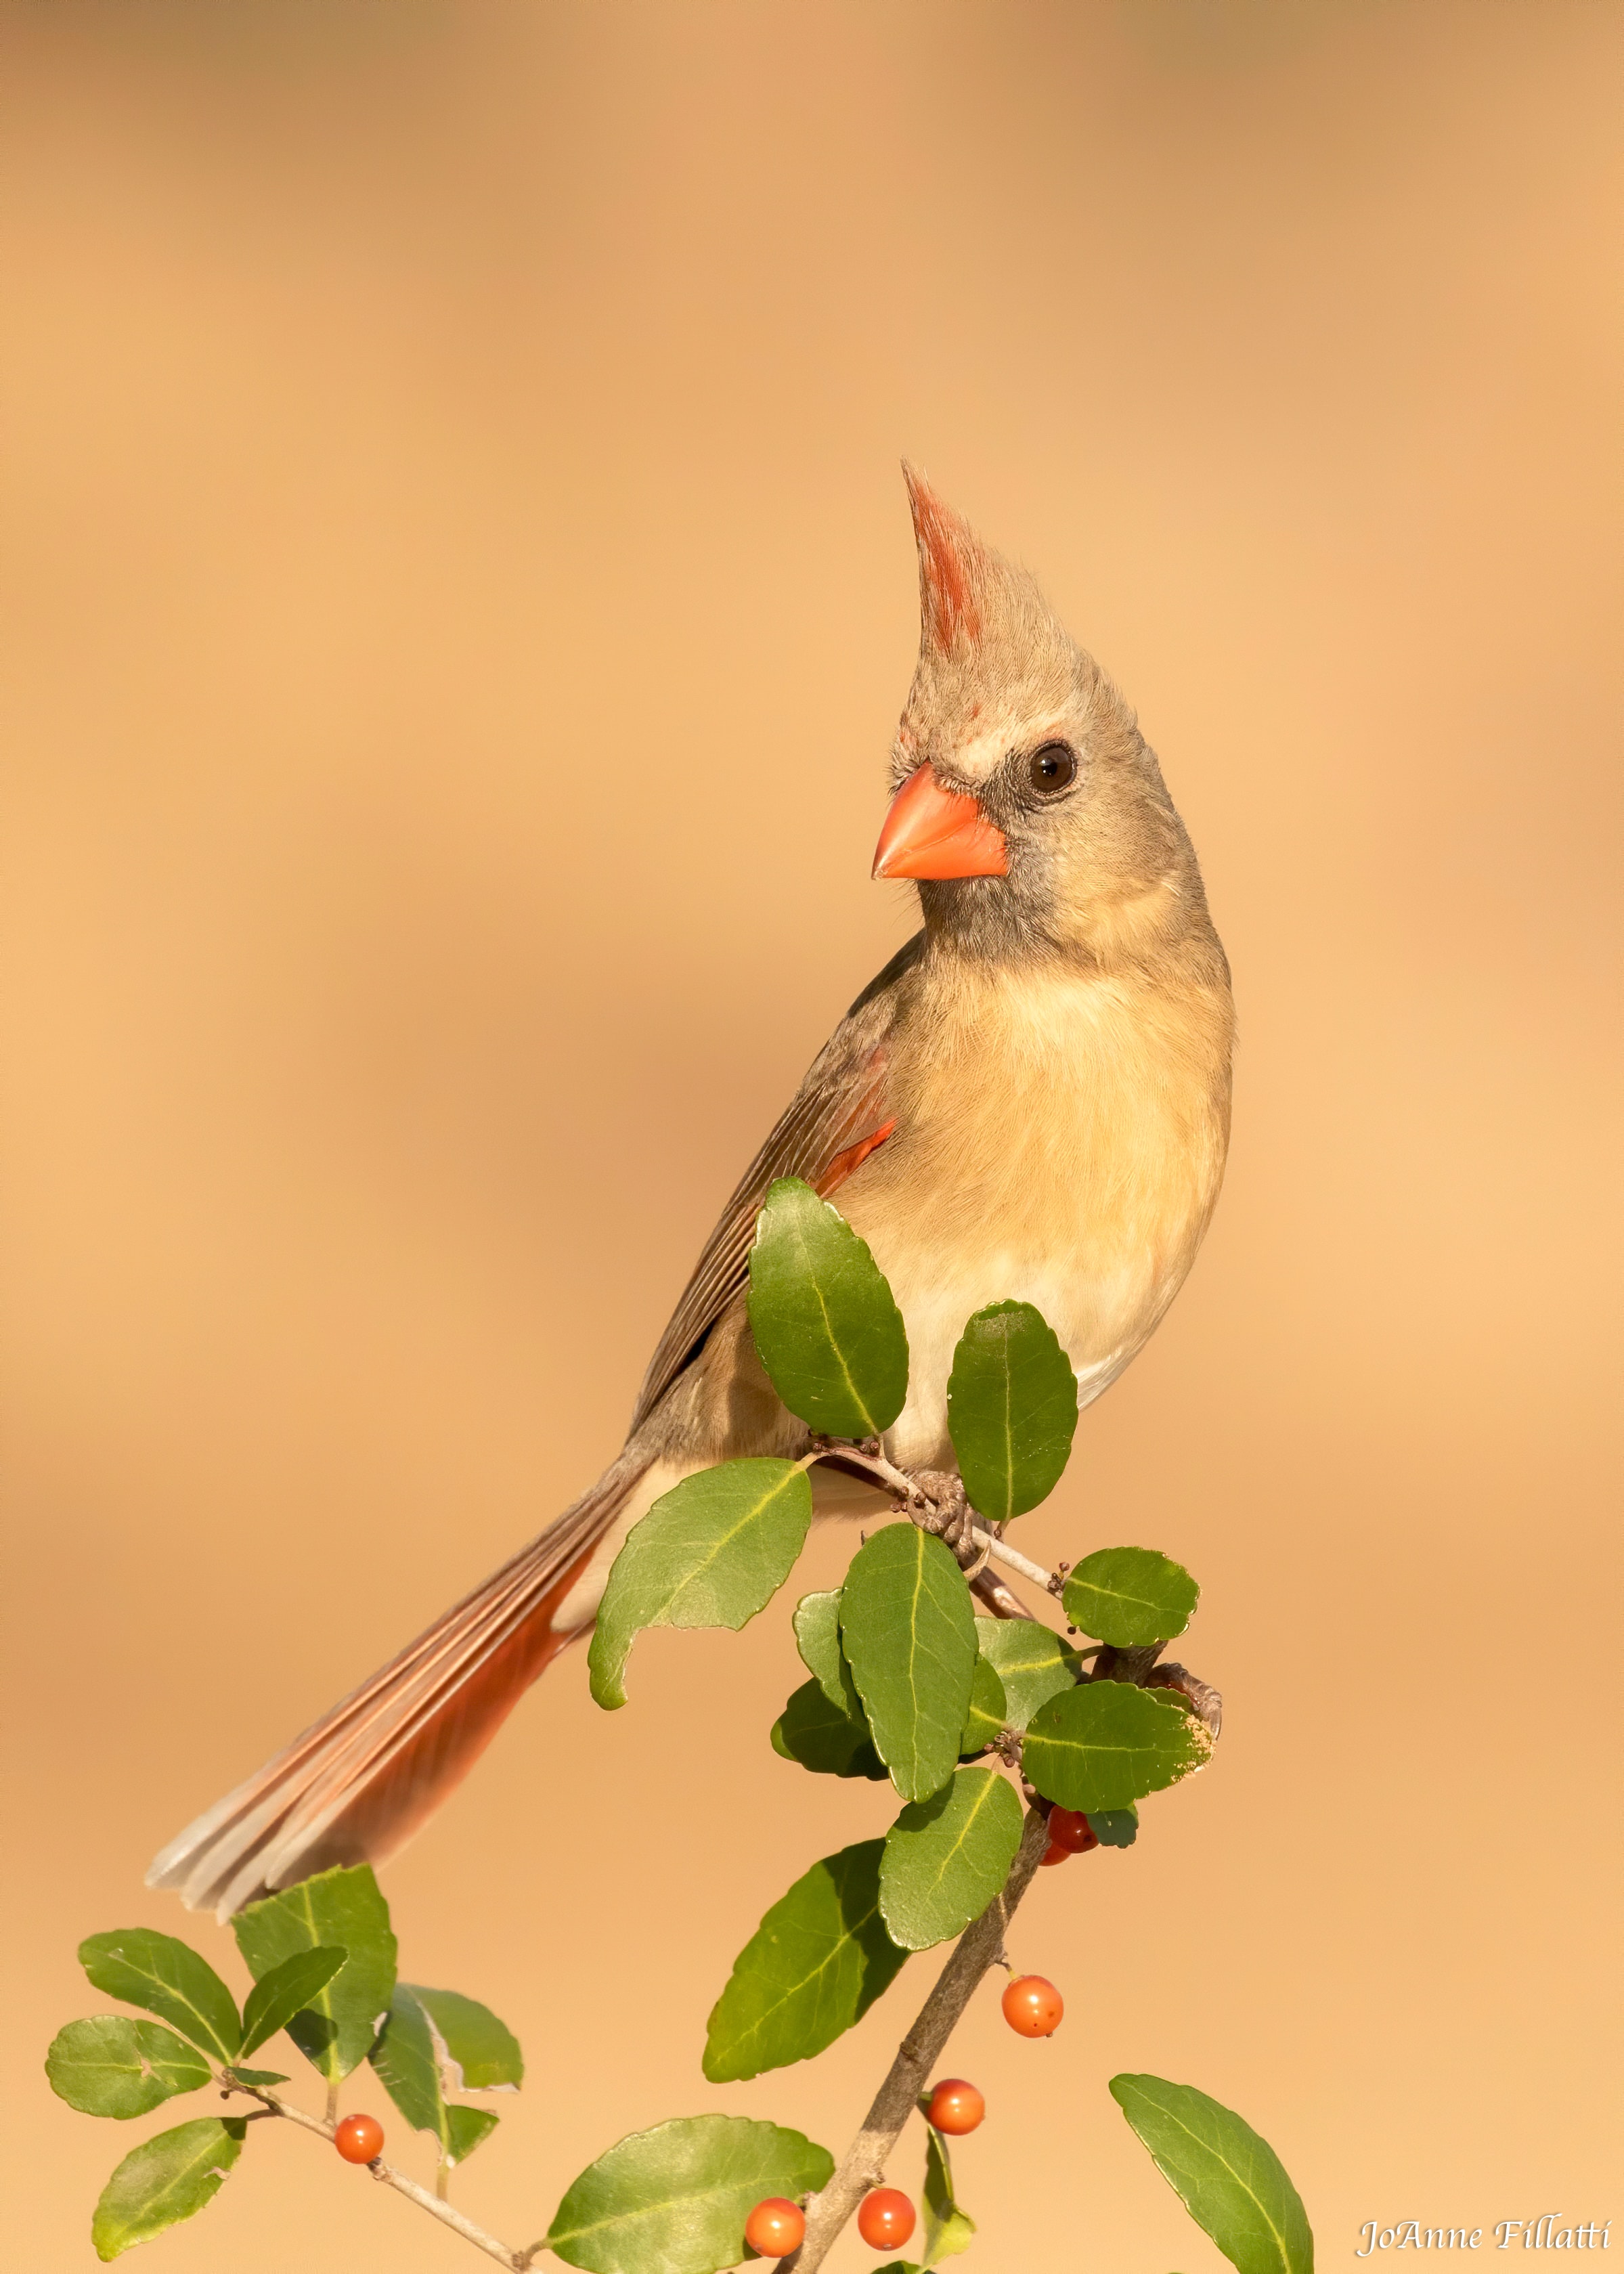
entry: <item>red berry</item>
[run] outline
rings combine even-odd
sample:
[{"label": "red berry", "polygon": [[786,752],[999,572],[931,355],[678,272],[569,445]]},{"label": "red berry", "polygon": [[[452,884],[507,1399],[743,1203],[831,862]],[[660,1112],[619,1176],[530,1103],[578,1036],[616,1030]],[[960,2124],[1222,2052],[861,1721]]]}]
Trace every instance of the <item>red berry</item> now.
[{"label": "red berry", "polygon": [[1064,2014],[1064,2001],[1056,1987],[1044,1977],[1032,1976],[1012,1978],[1003,1993],[1002,2009],[1008,2024],[1019,2034],[1033,2038],[1051,2035],[1058,2027]]},{"label": "red berry", "polygon": [[762,2257],[782,2258],[797,2249],[804,2238],[806,2224],[804,2214],[794,2203],[782,2197],[772,2197],[758,2202],[748,2218],[744,2232],[746,2243]]},{"label": "red berry", "polygon": [[895,2188],[878,2188],[867,2195],[858,2210],[857,2223],[861,2237],[872,2247],[877,2249],[898,2248],[907,2241],[915,2226],[915,2209],[908,2197]]},{"label": "red berry", "polygon": [[383,2127],[377,2119],[368,2114],[358,2113],[343,2118],[335,2128],[335,2143],[341,2157],[353,2164],[370,2164],[380,2154],[384,2142]]},{"label": "red berry", "polygon": [[1056,1846],[1073,1853],[1084,1853],[1099,1845],[1098,1838],[1090,1826],[1086,1813],[1056,1807],[1050,1810],[1047,1829],[1051,1848]]},{"label": "red berry", "polygon": [[1044,1866],[1053,1866],[1070,1860],[1074,1851],[1070,1848],[1051,1841],[1041,1859],[1041,1864]]},{"label": "red berry", "polygon": [[960,2136],[978,2127],[985,2117],[985,2102],[981,2092],[973,2084],[960,2079],[946,2079],[937,2083],[933,2089],[928,2108],[928,2120],[940,2133]]}]

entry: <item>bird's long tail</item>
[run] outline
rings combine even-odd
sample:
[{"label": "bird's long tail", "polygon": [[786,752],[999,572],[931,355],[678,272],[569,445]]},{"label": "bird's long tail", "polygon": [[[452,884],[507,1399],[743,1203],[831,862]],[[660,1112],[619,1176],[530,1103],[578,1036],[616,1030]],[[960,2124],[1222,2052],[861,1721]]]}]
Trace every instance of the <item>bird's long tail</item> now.
[{"label": "bird's long tail", "polygon": [[222,1920],[248,1901],[335,1864],[380,1861],[397,1850],[462,1779],[530,1683],[590,1620],[556,1629],[553,1619],[650,1465],[648,1455],[630,1446],[592,1489],[492,1575],[269,1762],[192,1823],[153,1861],[147,1884],[177,1890],[189,1908],[214,1908]]}]

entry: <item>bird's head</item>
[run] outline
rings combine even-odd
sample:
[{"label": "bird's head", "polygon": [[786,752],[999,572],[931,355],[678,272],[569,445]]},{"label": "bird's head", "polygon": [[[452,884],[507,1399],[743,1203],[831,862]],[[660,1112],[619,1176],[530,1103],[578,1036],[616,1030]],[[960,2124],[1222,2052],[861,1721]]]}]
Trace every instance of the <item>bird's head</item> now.
[{"label": "bird's head", "polygon": [[875,858],[876,877],[917,878],[929,929],[979,953],[1056,951],[1106,965],[1144,953],[1204,910],[1193,853],[1132,714],[1107,676],[1058,622],[1030,574],[991,550],[913,468],[906,469],[921,568],[921,635],[919,662],[892,753],[893,795]]}]

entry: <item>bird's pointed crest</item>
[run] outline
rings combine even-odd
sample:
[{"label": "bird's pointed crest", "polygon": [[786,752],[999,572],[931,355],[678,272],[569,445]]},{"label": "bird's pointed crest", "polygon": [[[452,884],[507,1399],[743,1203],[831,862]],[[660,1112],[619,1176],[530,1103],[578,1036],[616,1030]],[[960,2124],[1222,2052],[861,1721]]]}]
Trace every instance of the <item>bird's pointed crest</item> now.
[{"label": "bird's pointed crest", "polygon": [[904,465],[920,561],[922,644],[944,653],[976,645],[983,632],[983,613],[978,586],[984,579],[987,550],[966,522],[936,493],[921,472],[905,461]]}]

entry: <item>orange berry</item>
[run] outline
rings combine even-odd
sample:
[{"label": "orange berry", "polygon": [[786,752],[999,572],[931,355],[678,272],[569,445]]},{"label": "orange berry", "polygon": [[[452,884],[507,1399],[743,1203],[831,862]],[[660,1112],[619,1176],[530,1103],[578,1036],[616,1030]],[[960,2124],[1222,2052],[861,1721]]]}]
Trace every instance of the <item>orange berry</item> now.
[{"label": "orange berry", "polygon": [[1041,1859],[1041,1866],[1053,1866],[1069,1860],[1074,1852],[1071,1848],[1051,1841]]},{"label": "orange berry", "polygon": [[748,2218],[744,2232],[746,2243],[761,2256],[771,2258],[786,2257],[800,2247],[806,2232],[805,2216],[794,2203],[783,2197],[772,2197],[757,2203]]},{"label": "orange berry", "polygon": [[1064,2014],[1064,2001],[1056,1987],[1044,1977],[1031,1976],[1012,1978],[1002,1994],[1002,2011],[1010,2026],[1019,2034],[1033,2038],[1050,2036],[1058,2027]]},{"label": "orange berry", "polygon": [[928,2109],[928,2120],[937,2131],[952,2135],[963,2135],[980,2127],[987,2111],[983,2096],[974,2085],[962,2079],[945,2079],[933,2088]]},{"label": "orange berry", "polygon": [[913,2203],[906,2195],[894,2188],[881,2188],[871,2191],[864,2199],[857,2213],[857,2225],[862,2240],[876,2249],[897,2248],[906,2243],[914,2229],[916,2216]]},{"label": "orange berry", "polygon": [[341,2157],[353,2164],[369,2164],[380,2156],[384,2143],[383,2127],[377,2119],[368,2114],[357,2113],[343,2118],[335,2128],[335,2143]]},{"label": "orange berry", "polygon": [[1082,1853],[1100,1845],[1098,1838],[1090,1826],[1086,1813],[1056,1807],[1050,1810],[1047,1828],[1051,1846],[1058,1846],[1072,1853]]}]

